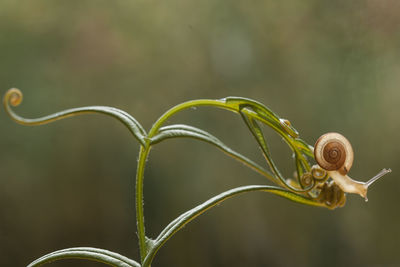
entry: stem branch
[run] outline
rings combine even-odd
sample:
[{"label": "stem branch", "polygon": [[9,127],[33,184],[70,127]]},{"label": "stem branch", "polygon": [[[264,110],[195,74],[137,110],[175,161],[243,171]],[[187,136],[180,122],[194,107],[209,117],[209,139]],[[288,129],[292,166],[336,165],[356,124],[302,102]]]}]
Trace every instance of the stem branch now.
[{"label": "stem branch", "polygon": [[145,165],[148,155],[150,151],[150,145],[146,145],[146,147],[142,146],[140,148],[138,164],[137,168],[136,183],[136,210],[137,230],[141,260],[143,262],[147,252],[146,241],[145,229],[144,220],[143,194],[143,185]]}]

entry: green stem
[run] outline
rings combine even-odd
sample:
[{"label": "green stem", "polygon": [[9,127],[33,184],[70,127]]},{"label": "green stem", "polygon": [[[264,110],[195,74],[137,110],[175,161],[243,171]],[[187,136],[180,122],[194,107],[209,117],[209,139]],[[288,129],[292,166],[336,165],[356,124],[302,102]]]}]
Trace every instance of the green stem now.
[{"label": "green stem", "polygon": [[153,126],[149,132],[148,137],[151,138],[155,135],[164,122],[170,118],[171,116],[180,111],[191,107],[198,106],[215,106],[224,109],[230,110],[234,112],[238,112],[238,110],[233,107],[228,105],[224,102],[220,100],[202,99],[198,100],[194,100],[185,102],[177,105],[173,107],[166,112],[155,122]]},{"label": "green stem", "polygon": [[[259,116],[256,112],[245,108],[241,109],[235,105],[229,104],[222,100],[199,99],[201,100],[186,101],[173,107],[166,112],[156,121],[146,137],[146,143],[145,147],[141,146],[136,183],[136,195],[137,225],[142,266],[150,266],[152,260],[156,252],[172,235],[178,231],[185,225],[196,217],[217,204],[237,194],[252,191],[266,191],[280,195],[301,203],[318,206],[324,206],[314,201],[281,189],[265,187],[245,187],[231,190],[218,196],[191,210],[185,213],[170,224],[163,232],[166,231],[165,236],[159,237],[151,247],[147,248],[144,222],[143,201],[143,189],[144,167],[150,150],[152,138],[158,134],[159,130],[166,121],[172,116],[182,110],[197,106],[213,106],[231,111],[237,113],[242,113],[259,120],[270,126],[281,135],[291,148],[296,152],[296,147],[293,140],[290,138],[272,123]],[[293,190],[282,178],[281,184],[286,187]],[[301,161],[306,160],[300,153],[299,157]],[[297,189],[295,191],[305,191],[307,190]]]},{"label": "green stem", "polygon": [[144,219],[143,195],[143,186],[144,174],[145,166],[148,155],[150,151],[150,145],[146,144],[146,146],[141,146],[140,149],[136,179],[136,210],[137,230],[139,245],[141,261],[142,263],[146,255],[147,251],[145,230]]},{"label": "green stem", "polygon": [[145,139],[145,145],[142,144],[140,150],[137,170],[136,179],[136,209],[137,231],[139,242],[140,254],[141,258],[141,262],[143,262],[146,256],[147,252],[147,247],[145,229],[144,218],[143,195],[143,190],[144,172],[146,161],[150,151],[151,146],[150,139],[156,135],[159,129],[166,120],[174,114],[182,110],[195,106],[210,105],[215,106],[226,109],[230,109],[236,111],[234,108],[228,107],[224,102],[217,100],[210,100],[204,99],[202,100],[195,100],[186,102],[173,107],[161,116],[156,122],[153,126]]}]

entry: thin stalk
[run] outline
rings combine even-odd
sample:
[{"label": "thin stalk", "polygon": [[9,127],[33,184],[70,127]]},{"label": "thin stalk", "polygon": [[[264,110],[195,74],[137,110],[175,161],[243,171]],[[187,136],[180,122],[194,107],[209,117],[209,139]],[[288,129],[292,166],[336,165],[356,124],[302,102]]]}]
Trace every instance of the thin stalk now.
[{"label": "thin stalk", "polygon": [[220,108],[229,110],[234,112],[238,112],[238,110],[233,107],[228,105],[222,101],[221,100],[201,99],[199,100],[194,100],[185,102],[177,105],[173,107],[166,112],[155,122],[153,126],[149,132],[148,137],[151,138],[155,135],[164,122],[173,115],[178,112],[182,110],[197,106],[215,106]]},{"label": "thin stalk", "polygon": [[198,100],[188,101],[177,105],[173,107],[166,112],[156,121],[146,137],[144,138],[146,142],[145,146],[142,145],[140,149],[138,164],[136,178],[136,209],[137,231],[139,242],[140,254],[141,258],[141,262],[143,262],[145,258],[147,253],[147,249],[145,229],[144,218],[143,195],[143,189],[144,171],[146,162],[151,146],[150,142],[151,138],[155,136],[162,125],[166,121],[173,115],[178,112],[185,109],[196,106],[215,106],[221,108],[230,110],[235,112],[239,111],[220,100],[200,99],[202,100]]},{"label": "thin stalk", "polygon": [[139,157],[137,169],[136,180],[136,212],[137,228],[137,232],[139,243],[141,261],[142,263],[147,253],[146,239],[144,219],[143,195],[143,186],[144,174],[145,166],[148,155],[150,151],[150,145],[146,145],[145,147],[143,146],[140,147]]}]

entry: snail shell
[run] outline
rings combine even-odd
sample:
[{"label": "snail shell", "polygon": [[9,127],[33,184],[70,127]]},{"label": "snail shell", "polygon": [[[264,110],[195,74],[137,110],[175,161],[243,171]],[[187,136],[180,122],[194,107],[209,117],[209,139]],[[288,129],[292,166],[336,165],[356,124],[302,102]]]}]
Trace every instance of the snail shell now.
[{"label": "snail shell", "polygon": [[336,133],[331,132],[323,135],[317,140],[314,149],[314,155],[317,162],[320,167],[328,171],[333,171],[337,170],[340,174],[344,175],[348,173],[352,165],[354,157],[353,149],[350,143],[342,134]]},{"label": "snail shell", "polygon": [[367,182],[362,182],[351,179],[347,174],[351,167],[353,162],[354,156],[352,147],[349,141],[345,137],[338,133],[328,133],[321,136],[317,141],[314,148],[314,153],[315,159],[321,168],[327,171],[327,174],[332,178],[335,183],[343,192],[350,193],[354,193],[358,194],[367,200],[367,191],[369,186],[384,175],[392,171],[389,169],[384,169]]}]

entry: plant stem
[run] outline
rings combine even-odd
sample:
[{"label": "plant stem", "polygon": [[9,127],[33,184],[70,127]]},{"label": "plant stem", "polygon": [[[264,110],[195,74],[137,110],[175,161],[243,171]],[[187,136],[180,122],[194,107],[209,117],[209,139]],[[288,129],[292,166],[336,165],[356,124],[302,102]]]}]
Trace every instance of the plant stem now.
[{"label": "plant stem", "polygon": [[157,134],[158,130],[167,119],[174,114],[182,110],[195,106],[208,105],[215,106],[226,109],[234,109],[228,107],[222,102],[218,100],[208,100],[204,99],[200,100],[189,101],[178,105],[172,108],[162,115],[156,122],[153,126],[145,139],[145,145],[142,144],[140,148],[138,164],[136,176],[136,211],[137,231],[139,243],[140,255],[142,264],[147,254],[147,247],[145,229],[144,218],[143,195],[143,186],[145,165],[150,151],[151,145],[150,141],[153,136]]},{"label": "plant stem", "polygon": [[146,144],[146,146],[141,146],[140,148],[138,164],[137,168],[136,181],[136,210],[137,232],[138,236],[140,253],[141,261],[142,263],[146,255],[147,251],[145,230],[144,219],[143,195],[143,185],[145,165],[148,155],[150,151],[150,145]]},{"label": "plant stem", "polygon": [[155,122],[153,126],[149,132],[148,137],[151,138],[155,135],[164,122],[170,117],[176,113],[184,109],[197,106],[215,106],[223,109],[227,109],[232,111],[237,112],[237,110],[220,100],[202,99],[198,99],[200,100],[194,100],[185,102],[177,105],[173,107],[166,112]]},{"label": "plant stem", "polygon": [[[150,266],[152,259],[157,251],[174,233],[178,231],[187,223],[209,208],[222,201],[239,193],[251,191],[260,190],[260,187],[252,188],[242,188],[237,191],[233,190],[226,195],[223,194],[215,198],[216,202],[212,204],[206,202],[202,208],[198,207],[182,215],[182,220],[172,222],[173,227],[159,240],[149,248],[147,247],[144,222],[143,199],[143,184],[145,164],[152,144],[151,139],[158,134],[161,127],[170,117],[182,110],[197,106],[213,106],[227,110],[257,119],[271,127],[280,134],[291,148],[296,152],[296,146],[293,139],[289,137],[273,123],[262,117],[258,113],[246,108],[240,108],[240,106],[229,104],[222,100],[201,99],[186,102],[176,105],[164,113],[153,125],[145,139],[145,146],[141,145],[136,180],[136,212],[137,228],[139,239],[139,243],[142,266]],[[322,204],[308,200],[285,190],[281,191],[279,190],[274,193],[281,195],[298,202],[305,203],[310,205],[323,206]],[[276,171],[277,177],[281,179],[276,179],[278,183],[292,191],[304,192],[304,189],[296,189],[285,183],[284,179],[280,176],[278,171]],[[303,155],[298,153],[299,161],[306,161]],[[272,189],[266,190],[262,188],[261,191],[269,191]],[[234,155],[228,153],[228,155],[235,157]],[[275,187],[272,191],[276,191]],[[168,229],[170,225],[165,229]],[[269,155],[264,155],[268,157]]]}]

